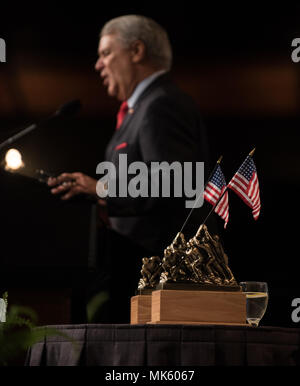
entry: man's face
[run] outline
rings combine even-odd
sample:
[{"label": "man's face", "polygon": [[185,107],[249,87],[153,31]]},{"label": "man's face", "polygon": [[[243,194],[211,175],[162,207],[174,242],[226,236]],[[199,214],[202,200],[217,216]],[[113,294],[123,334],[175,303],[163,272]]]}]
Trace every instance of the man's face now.
[{"label": "man's face", "polygon": [[132,92],[135,86],[134,79],[134,66],[132,62],[132,54],[131,50],[123,47],[115,34],[108,35],[104,35],[100,40],[98,50],[99,57],[95,65],[96,72],[98,70],[102,79],[103,77],[103,83],[107,88],[108,94],[122,101],[128,99]]}]

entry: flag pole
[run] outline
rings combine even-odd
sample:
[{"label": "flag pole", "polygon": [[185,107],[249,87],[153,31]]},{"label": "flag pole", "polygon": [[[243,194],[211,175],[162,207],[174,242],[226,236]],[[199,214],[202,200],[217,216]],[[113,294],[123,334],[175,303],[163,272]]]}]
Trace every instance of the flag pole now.
[{"label": "flag pole", "polygon": [[183,233],[182,232],[190,217],[192,213],[195,208],[195,207],[201,196],[205,190],[205,189],[207,185],[214,173],[219,164],[222,162],[223,156],[224,155],[221,155],[218,160],[214,168],[210,174],[204,186],[203,190],[194,204],[182,227],[179,233]]},{"label": "flag pole", "polygon": [[[219,203],[228,189],[230,183],[229,181],[229,183],[224,190],[222,194],[217,201],[210,211],[198,230],[197,234],[204,223],[205,224],[208,219],[213,212],[216,207]],[[255,147],[248,155],[248,156],[252,157],[256,149]],[[245,162],[244,160],[243,162]],[[231,180],[232,180],[231,178],[230,182]]]}]

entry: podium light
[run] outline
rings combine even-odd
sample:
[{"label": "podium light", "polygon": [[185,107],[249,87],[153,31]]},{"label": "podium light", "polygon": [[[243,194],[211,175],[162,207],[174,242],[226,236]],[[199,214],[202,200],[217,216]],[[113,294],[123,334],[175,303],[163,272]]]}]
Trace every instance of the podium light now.
[{"label": "podium light", "polygon": [[11,171],[13,172],[18,170],[24,167],[25,166],[22,160],[22,157],[20,152],[16,149],[11,149],[9,150],[8,150],[5,156],[5,170]]},{"label": "podium light", "polygon": [[49,173],[41,169],[33,169],[25,165],[24,161],[22,159],[22,154],[16,149],[12,148],[7,151],[4,158],[0,164],[0,168],[3,168],[7,172],[26,177],[36,180],[42,183],[47,183],[50,177],[55,177],[57,174]]}]

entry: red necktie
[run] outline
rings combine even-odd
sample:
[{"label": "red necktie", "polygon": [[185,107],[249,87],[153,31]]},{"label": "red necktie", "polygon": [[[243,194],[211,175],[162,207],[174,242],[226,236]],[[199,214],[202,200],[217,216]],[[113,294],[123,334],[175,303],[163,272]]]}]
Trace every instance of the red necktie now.
[{"label": "red necktie", "polygon": [[121,105],[119,111],[117,115],[117,122],[116,129],[117,131],[120,127],[128,111],[128,106],[127,101],[123,101]]}]

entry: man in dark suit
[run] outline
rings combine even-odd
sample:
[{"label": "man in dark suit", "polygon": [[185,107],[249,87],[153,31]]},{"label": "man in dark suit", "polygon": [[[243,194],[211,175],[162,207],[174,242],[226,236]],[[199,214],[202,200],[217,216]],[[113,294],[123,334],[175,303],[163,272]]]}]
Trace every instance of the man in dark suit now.
[{"label": "man in dark suit", "polygon": [[[101,32],[98,52],[99,58],[95,66],[101,77],[109,95],[116,98],[122,102],[118,118],[116,130],[106,149],[106,161],[110,161],[116,170],[115,183],[126,177],[128,185],[134,176],[120,174],[126,159],[127,167],[135,162],[142,162],[146,166],[148,173],[145,177],[150,185],[156,171],[150,168],[153,162],[179,163],[184,171],[184,163],[204,162],[207,168],[209,160],[207,139],[197,108],[193,101],[178,88],[172,81],[169,73],[172,61],[172,50],[165,30],[151,19],[134,15],[128,15],[111,20],[103,28]],[[169,198],[160,197],[152,197],[146,194],[142,197],[134,197],[118,193],[114,196],[110,194],[110,185],[115,181],[109,181],[107,186],[102,179],[98,181],[81,173],[63,173],[62,175],[49,181],[53,194],[62,194],[62,199],[67,199],[82,193],[97,197],[101,211],[107,213],[109,221],[109,250],[106,254],[109,258],[110,271],[113,282],[111,292],[116,292],[111,297],[120,300],[123,293],[123,311],[118,307],[118,318],[114,317],[111,321],[122,321],[120,314],[129,309],[129,300],[137,286],[142,257],[156,255],[162,256],[164,248],[168,246],[180,230],[190,210],[185,206],[187,197],[176,197],[173,191],[176,187],[171,184],[176,180],[174,176],[170,178],[171,189]],[[188,237],[193,236],[205,216],[201,208],[194,211],[185,230]],[[192,176],[197,177],[193,169]]]}]

